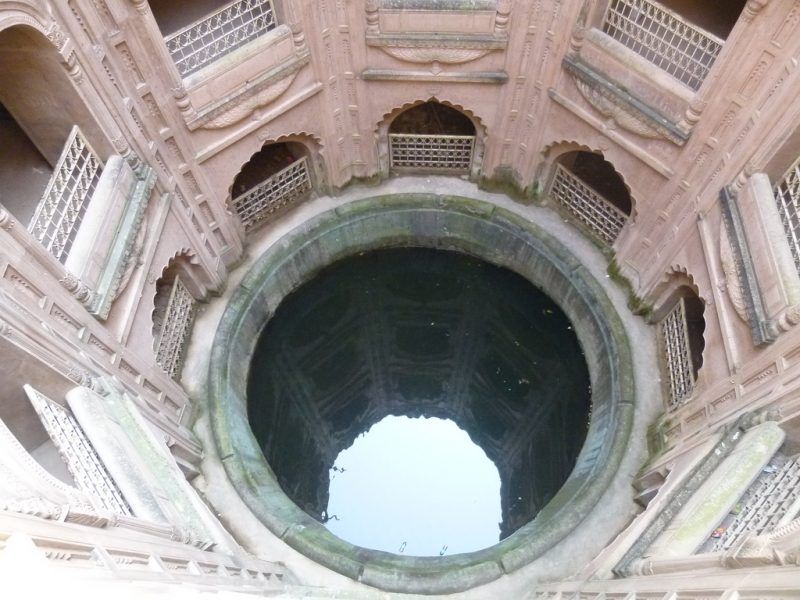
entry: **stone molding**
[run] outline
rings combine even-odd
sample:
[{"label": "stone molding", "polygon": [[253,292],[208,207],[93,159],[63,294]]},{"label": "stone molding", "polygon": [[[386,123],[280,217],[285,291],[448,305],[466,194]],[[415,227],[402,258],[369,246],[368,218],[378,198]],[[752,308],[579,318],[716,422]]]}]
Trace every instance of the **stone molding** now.
[{"label": "stone molding", "polygon": [[690,136],[677,125],[653,108],[620,87],[610,79],[577,57],[566,56],[561,64],[572,77],[580,93],[589,104],[604,116],[609,118],[622,128],[642,137],[667,140],[678,146],[683,146]]},{"label": "stone molding", "polygon": [[217,129],[227,127],[241,121],[258,109],[272,102],[287,90],[303,67],[310,62],[310,54],[307,49],[289,60],[268,71],[252,81],[246,83],[243,87],[215,103],[198,109],[197,114],[187,121],[187,126],[193,131],[200,128],[205,129]]},{"label": "stone molding", "polygon": [[368,46],[379,48],[388,55],[403,61],[414,63],[430,63],[437,62],[447,64],[459,64],[478,59],[496,50],[504,50],[507,46],[507,39],[490,35],[473,35],[411,33],[407,34],[387,34],[367,35],[366,40]]}]

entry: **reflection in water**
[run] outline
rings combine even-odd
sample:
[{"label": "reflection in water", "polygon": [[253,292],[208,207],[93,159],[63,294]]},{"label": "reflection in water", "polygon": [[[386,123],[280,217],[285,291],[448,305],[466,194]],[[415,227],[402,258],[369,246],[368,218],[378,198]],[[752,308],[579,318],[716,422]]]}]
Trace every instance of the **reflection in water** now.
[{"label": "reflection in water", "polygon": [[[261,333],[252,359],[248,389],[248,412],[251,428],[282,489],[302,510],[320,521],[325,521],[331,475],[334,483],[351,473],[330,472],[338,455],[363,433],[390,415],[450,420],[463,430],[495,465],[502,481],[500,538],[507,537],[530,520],[553,497],[569,475],[585,438],[590,396],[586,364],[569,320],[548,297],[517,273],[453,252],[408,248],[377,251],[345,259],[325,269],[285,299]],[[409,554],[423,553],[409,533],[397,534],[386,549]],[[424,552],[456,553],[462,542],[436,535]],[[450,505],[454,513],[473,499],[464,495],[451,494]],[[338,505],[330,511],[344,521],[353,519],[354,511]],[[412,451],[417,446],[417,438],[395,444],[402,451]],[[414,522],[425,523],[427,509],[417,509]],[[410,533],[416,525],[412,521],[401,529]],[[390,496],[398,491],[380,486]],[[474,523],[462,531],[471,534]],[[374,459],[379,471],[385,465]]]},{"label": "reflection in water", "polygon": [[374,425],[338,456],[330,474],[330,494],[327,513],[327,526],[333,533],[350,542],[367,548],[418,556],[428,556],[475,551],[499,542],[501,516],[500,495],[500,478],[496,467],[466,433],[450,420],[388,416]]}]

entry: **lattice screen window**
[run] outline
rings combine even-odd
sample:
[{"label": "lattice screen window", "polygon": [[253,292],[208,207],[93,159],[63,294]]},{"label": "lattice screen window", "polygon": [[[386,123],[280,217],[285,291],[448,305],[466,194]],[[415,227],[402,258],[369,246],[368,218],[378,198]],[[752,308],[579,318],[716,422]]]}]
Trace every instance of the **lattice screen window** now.
[{"label": "lattice screen window", "polygon": [[556,168],[555,174],[550,187],[549,195],[558,202],[579,221],[585,225],[601,240],[609,245],[613,245],[627,219],[627,215],[575,175],[559,164]]},{"label": "lattice screen window", "polygon": [[440,170],[467,172],[471,168],[475,140],[475,136],[439,135],[407,134],[390,134],[390,159],[392,168],[406,168]]},{"label": "lattice screen window", "polygon": [[603,24],[604,32],[693,90],[698,90],[722,48],[723,40],[689,23],[676,13],[657,3],[649,0],[611,0]]},{"label": "lattice screen window", "polygon": [[28,228],[35,238],[62,263],[66,261],[89,203],[99,181],[103,164],[83,136],[76,125],[71,132],[45,191]]},{"label": "lattice screen window", "polygon": [[130,507],[81,427],[69,409],[59,404],[28,385],[24,385],[24,389],[43,425],[64,461],[78,488],[97,501],[102,508],[117,514],[132,516],[132,512]]},{"label": "lattice screen window", "polygon": [[168,50],[180,73],[184,77],[197,71],[214,61],[241,47],[276,27],[275,12],[271,0],[235,0],[215,12],[169,36],[165,40]]},{"label": "lattice screen window", "polygon": [[774,187],[774,194],[785,232],[798,273],[800,273],[800,160],[798,160],[787,172]]},{"label": "lattice screen window", "polygon": [[276,173],[232,201],[232,206],[239,216],[246,230],[249,230],[282,208],[301,198],[312,189],[306,157],[302,157],[287,167]]},{"label": "lattice screen window", "polygon": [[181,372],[194,318],[196,309],[196,302],[179,277],[176,277],[171,288],[165,309],[159,312],[159,317],[162,321],[159,325],[160,331],[156,347],[156,361],[172,378],[178,378]]},{"label": "lattice screen window", "polygon": [[686,317],[685,301],[682,297],[665,317],[659,323],[658,328],[661,347],[666,366],[669,386],[669,407],[674,408],[685,402],[691,395],[695,384],[690,346],[689,334]]},{"label": "lattice screen window", "polygon": [[798,513],[800,497],[800,463],[795,456],[776,466],[775,458],[751,488],[743,501],[743,505],[733,520],[726,526],[723,534],[714,542],[708,551],[715,552],[727,551],[747,535],[759,535],[773,530],[794,519]]}]

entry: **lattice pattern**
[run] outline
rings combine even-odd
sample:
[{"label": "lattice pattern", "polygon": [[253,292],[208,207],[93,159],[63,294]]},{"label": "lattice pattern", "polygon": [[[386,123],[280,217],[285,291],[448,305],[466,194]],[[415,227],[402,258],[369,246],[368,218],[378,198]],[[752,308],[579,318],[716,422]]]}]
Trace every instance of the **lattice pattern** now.
[{"label": "lattice pattern", "polygon": [[746,503],[737,516],[711,548],[712,552],[727,550],[746,534],[758,535],[776,527],[800,496],[800,465],[796,458],[786,462],[769,477],[764,478],[756,484],[756,488],[749,496]]},{"label": "lattice pattern", "polygon": [[475,136],[433,135],[411,134],[390,134],[390,144],[391,166],[395,168],[407,168],[458,171],[469,171],[472,161]]},{"label": "lattice pattern", "polygon": [[603,27],[604,32],[638,54],[693,90],[698,90],[720,51],[724,41],[709,33],[692,25],[673,12],[657,3],[646,0],[612,0],[607,11]]},{"label": "lattice pattern", "polygon": [[691,395],[694,385],[694,380],[690,347],[688,330],[686,320],[684,299],[682,297],[670,312],[659,322],[659,334],[668,372],[670,398],[669,407],[674,408],[680,405]]},{"label": "lattice pattern", "polygon": [[117,514],[132,516],[132,511],[116,484],[77,421],[70,411],[26,384],[24,389],[47,432],[64,460],[78,488],[99,502],[103,508]]},{"label": "lattice pattern", "polygon": [[236,0],[203,19],[192,24],[165,39],[168,50],[180,73],[184,77],[199,70],[208,64],[235,50],[276,27],[274,11],[271,0]]},{"label": "lattice pattern", "polygon": [[774,193],[785,232],[797,270],[800,274],[800,160],[798,160],[774,187]]},{"label": "lattice pattern", "polygon": [[176,378],[180,375],[195,313],[195,300],[180,279],[176,277],[170,293],[169,300],[164,314],[156,350],[156,361],[171,377]]},{"label": "lattice pattern", "polygon": [[39,242],[61,262],[65,262],[74,241],[90,200],[97,186],[102,169],[102,163],[76,126],[72,129],[52,176],[29,225],[28,229]]},{"label": "lattice pattern", "polygon": [[613,245],[627,219],[627,215],[572,173],[561,165],[556,165],[556,172],[550,187],[549,195],[556,200],[600,239],[608,245]]},{"label": "lattice pattern", "polygon": [[253,188],[233,200],[232,204],[247,231],[277,211],[298,199],[311,190],[311,183],[308,170],[306,157],[302,157]]}]

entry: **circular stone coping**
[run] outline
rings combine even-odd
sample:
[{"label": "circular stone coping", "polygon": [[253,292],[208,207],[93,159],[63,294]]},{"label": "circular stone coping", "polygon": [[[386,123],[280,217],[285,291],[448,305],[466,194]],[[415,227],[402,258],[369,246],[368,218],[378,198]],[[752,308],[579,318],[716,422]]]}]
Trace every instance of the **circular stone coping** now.
[{"label": "circular stone coping", "polygon": [[[565,245],[526,218],[486,202],[463,197],[426,194],[395,194],[360,200],[320,214],[285,235],[258,258],[229,300],[217,330],[210,360],[208,387],[212,429],[227,475],[248,508],[279,538],[320,564],[363,583],[387,591],[424,594],[454,593],[487,583],[528,564],[570,535],[596,506],[612,480],[625,453],[633,419],[634,388],[631,354],[623,324],[601,286]],[[357,547],[338,538],[291,501],[281,489],[249,427],[247,408],[247,380],[253,350],[263,328],[284,297],[325,267],[347,256],[385,247],[424,247],[462,252],[514,271],[536,284],[559,305],[573,324],[586,357],[592,388],[592,410],[589,431],[572,473],[559,491],[531,522],[494,546],[476,552],[440,557],[409,557]]]}]

